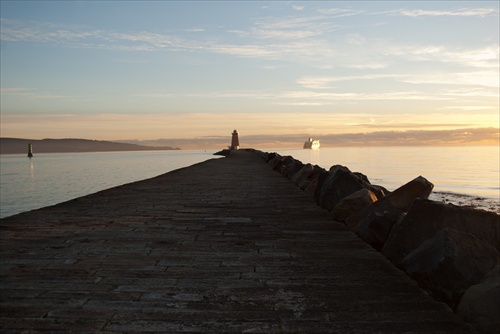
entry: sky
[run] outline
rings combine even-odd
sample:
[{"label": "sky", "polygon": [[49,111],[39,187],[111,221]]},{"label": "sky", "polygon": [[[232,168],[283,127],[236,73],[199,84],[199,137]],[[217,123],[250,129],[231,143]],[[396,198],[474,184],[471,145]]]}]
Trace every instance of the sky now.
[{"label": "sky", "polygon": [[[456,131],[462,134],[468,129],[500,128],[499,105],[499,1],[274,1],[0,1],[0,15],[1,136],[21,138],[79,138],[105,140],[176,138],[230,137],[234,128],[243,136],[293,135],[318,137],[331,135],[427,131],[431,133]],[[498,131],[491,131],[479,142],[498,143]]]}]

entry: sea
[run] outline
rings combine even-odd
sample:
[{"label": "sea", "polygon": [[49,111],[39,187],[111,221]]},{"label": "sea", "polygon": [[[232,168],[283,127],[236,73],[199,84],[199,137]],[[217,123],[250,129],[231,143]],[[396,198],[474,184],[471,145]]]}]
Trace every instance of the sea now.
[{"label": "sea", "polygon": [[[176,150],[169,151],[114,152],[96,153],[55,153],[37,154],[32,158],[18,154],[0,155],[0,218],[59,203],[116,186],[154,177],[181,168],[211,159],[223,158],[213,155],[217,150]],[[351,171],[365,174],[372,184],[381,185],[391,191],[419,176],[423,176],[434,184],[434,192],[461,195],[497,203],[500,199],[500,148],[495,146],[433,147],[396,146],[392,147],[345,147],[321,148],[316,150],[298,149],[260,149],[266,152],[276,152],[283,156],[289,155],[303,162],[321,166],[326,169],[338,164],[348,167]]]}]

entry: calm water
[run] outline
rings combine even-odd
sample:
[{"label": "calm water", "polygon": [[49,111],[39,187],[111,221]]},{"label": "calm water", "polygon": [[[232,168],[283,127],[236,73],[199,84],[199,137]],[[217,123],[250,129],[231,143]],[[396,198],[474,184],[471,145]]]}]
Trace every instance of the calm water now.
[{"label": "calm water", "polygon": [[[89,153],[37,154],[32,160],[23,155],[0,155],[0,217],[5,217],[21,212],[55,204],[111,187],[152,177],[209,159],[217,158],[211,154],[215,151],[168,151]],[[421,174],[435,185],[434,190],[438,192],[451,192],[498,199],[500,191],[499,175],[500,171],[499,160],[500,152],[498,147],[485,146],[483,147],[374,147],[352,148],[322,148],[318,150],[306,150],[300,149],[282,150],[262,149],[269,152],[275,151],[283,155],[290,155],[305,163],[309,162],[327,168],[336,164],[347,166],[351,171],[360,172],[368,176],[371,183],[381,185],[391,191]]]},{"label": "calm water", "polygon": [[303,162],[308,162],[327,168],[337,164],[344,165],[354,172],[361,172],[367,176],[372,184],[377,184],[385,187],[391,191],[420,175],[424,177],[434,184],[434,192],[450,192],[496,199],[500,198],[500,161],[500,148],[495,146],[438,147],[427,147],[398,147],[322,148],[318,150],[305,150],[301,149],[287,150],[275,150],[282,155],[290,155]]},{"label": "calm water", "polygon": [[216,151],[163,151],[88,153],[68,153],[36,154],[31,160],[24,155],[0,155],[0,218],[42,207],[55,204],[119,185],[157,176],[167,172],[217,157],[212,154]]}]

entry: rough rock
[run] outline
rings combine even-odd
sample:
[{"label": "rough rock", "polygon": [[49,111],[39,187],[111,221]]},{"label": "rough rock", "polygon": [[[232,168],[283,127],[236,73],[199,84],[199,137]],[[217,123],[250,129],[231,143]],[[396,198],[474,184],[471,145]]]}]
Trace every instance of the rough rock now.
[{"label": "rough rock", "polygon": [[366,208],[362,211],[348,218],[346,223],[349,228],[355,232],[364,240],[378,250],[382,249],[394,224],[400,219],[405,212],[407,212],[416,198],[427,198],[433,189],[433,184],[423,177],[419,176],[394,191]]},{"label": "rough rock", "polygon": [[315,186],[314,191],[314,198],[317,204],[319,205],[320,201],[321,192],[323,185],[326,180],[330,175],[330,171],[324,170],[323,172],[318,175],[317,179],[310,180],[312,185],[314,181]]},{"label": "rough rock", "polygon": [[395,224],[381,252],[395,264],[399,267],[404,257],[438,232],[444,228],[450,227],[473,235],[488,242],[498,250],[500,249],[500,216],[495,213],[481,210],[476,210],[423,199],[416,199],[407,214]]},{"label": "rough rock", "polygon": [[333,218],[337,221],[344,222],[347,218],[353,214],[362,210],[377,201],[377,197],[373,192],[366,188],[364,188],[355,192],[341,200],[339,204],[337,204],[333,210]]},{"label": "rough rock", "polygon": [[301,161],[294,159],[293,159],[291,163],[289,163],[282,165],[281,169],[281,173],[286,177],[291,180],[294,175],[300,170],[302,169],[304,165]]},{"label": "rough rock", "polygon": [[264,159],[268,164],[269,162],[269,161],[276,158],[280,158],[281,157],[278,153],[274,152],[270,153],[266,153],[263,158],[264,158]]},{"label": "rough rock", "polygon": [[404,258],[402,266],[405,271],[418,282],[420,286],[424,288],[437,298],[449,304],[452,308],[456,308],[464,292],[472,285],[479,283],[488,272],[494,268],[497,263],[499,254],[493,246],[471,234],[451,228],[445,228],[423,243]]},{"label": "rough rock", "polygon": [[278,164],[279,164],[281,160],[281,156],[276,156],[269,159],[268,163],[274,170]]},{"label": "rough rock", "polygon": [[274,170],[281,171],[282,166],[285,165],[290,164],[292,163],[294,159],[290,156],[277,156],[269,161],[269,163]]},{"label": "rough rock", "polygon": [[336,165],[330,168],[329,175],[324,182],[320,190],[319,205],[327,210],[331,211],[339,204],[341,200],[355,192],[365,188],[370,189],[370,184],[365,181],[364,178],[357,175],[350,171],[346,166]]},{"label": "rough rock", "polygon": [[312,164],[308,163],[304,165],[303,166],[300,170],[295,173],[291,179],[291,180],[295,185],[299,185],[301,182],[309,178],[312,173],[313,175],[314,170],[314,166]]},{"label": "rough rock", "polygon": [[420,198],[427,199],[429,195],[432,191],[434,185],[425,178],[421,176],[419,176],[414,179],[400,187],[394,191],[390,194],[384,197],[384,202],[393,207],[406,211],[410,208],[413,202],[416,198]]},{"label": "rough rock", "polygon": [[[357,224],[354,232],[363,240],[379,251],[382,249],[390,233],[392,228],[396,223],[396,222],[404,217],[405,212],[404,211],[394,207],[388,207],[382,210],[373,209],[369,211],[360,224]],[[352,216],[347,219],[346,225],[351,228],[350,221]]]},{"label": "rough rock", "polygon": [[487,274],[479,284],[471,286],[464,294],[457,308],[457,314],[464,320],[472,324],[479,333],[486,333],[490,334],[497,333],[500,328],[500,265],[498,265]]}]

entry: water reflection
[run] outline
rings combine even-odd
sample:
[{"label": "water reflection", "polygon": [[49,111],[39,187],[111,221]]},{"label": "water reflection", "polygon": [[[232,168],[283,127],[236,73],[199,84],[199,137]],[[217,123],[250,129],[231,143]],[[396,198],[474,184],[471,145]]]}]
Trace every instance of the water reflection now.
[{"label": "water reflection", "polygon": [[35,177],[35,173],[34,160],[30,158],[29,160],[30,162],[30,177],[33,181]]}]

